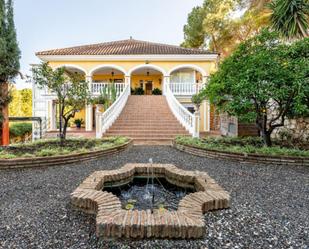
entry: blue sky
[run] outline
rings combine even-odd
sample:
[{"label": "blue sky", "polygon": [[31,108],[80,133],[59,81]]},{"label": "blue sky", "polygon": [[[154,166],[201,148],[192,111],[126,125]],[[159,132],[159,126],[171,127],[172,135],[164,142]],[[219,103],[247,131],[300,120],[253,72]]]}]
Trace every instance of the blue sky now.
[{"label": "blue sky", "polygon": [[[179,45],[183,40],[183,26],[186,22],[188,14],[193,7],[202,4],[203,0],[15,0],[15,21],[17,32],[17,36],[22,54],[21,63],[21,71],[25,74],[29,74],[29,64],[40,62],[34,55],[36,51],[84,44],[88,44],[116,40],[127,39],[131,36],[136,39]],[[27,86],[17,79],[17,86],[20,88]]]}]

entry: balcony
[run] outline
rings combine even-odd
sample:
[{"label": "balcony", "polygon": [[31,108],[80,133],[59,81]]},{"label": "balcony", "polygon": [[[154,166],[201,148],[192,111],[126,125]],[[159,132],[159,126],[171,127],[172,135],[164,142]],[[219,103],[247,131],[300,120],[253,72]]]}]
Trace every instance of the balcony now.
[{"label": "balcony", "polygon": [[[104,93],[102,92],[108,93],[109,89],[110,88],[108,87],[113,85],[111,83],[103,82],[93,82],[95,83],[91,83],[91,91],[92,95],[100,95],[100,93]],[[123,91],[125,87],[125,83],[114,83],[114,84],[116,91],[116,95],[119,96]]]},{"label": "balcony", "polygon": [[203,87],[205,85],[201,83],[181,83],[177,82],[177,83],[174,82],[169,84],[170,86],[170,88],[173,94],[177,96],[191,96],[198,93]]}]

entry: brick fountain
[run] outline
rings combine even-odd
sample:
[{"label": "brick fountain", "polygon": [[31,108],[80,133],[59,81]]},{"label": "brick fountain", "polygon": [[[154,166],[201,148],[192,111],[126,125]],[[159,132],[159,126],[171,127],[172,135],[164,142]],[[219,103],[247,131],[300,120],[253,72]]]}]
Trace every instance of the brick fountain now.
[{"label": "brick fountain", "polygon": [[[212,179],[206,172],[196,171],[186,171],[178,168],[171,164],[127,164],[121,168],[116,170],[97,171],[87,177],[71,195],[71,201],[75,208],[79,209],[87,213],[96,214],[96,232],[98,237],[109,238],[172,238],[191,239],[203,237],[205,230],[205,226],[203,214],[208,211],[229,208],[230,195]],[[115,195],[104,190],[105,186],[113,184],[124,184],[133,180],[134,177],[149,177],[150,170],[152,179],[154,177],[163,178],[170,183],[180,187],[194,189],[194,192],[185,195],[179,202],[177,210],[145,209],[147,210],[127,210],[123,208],[120,199]]]}]

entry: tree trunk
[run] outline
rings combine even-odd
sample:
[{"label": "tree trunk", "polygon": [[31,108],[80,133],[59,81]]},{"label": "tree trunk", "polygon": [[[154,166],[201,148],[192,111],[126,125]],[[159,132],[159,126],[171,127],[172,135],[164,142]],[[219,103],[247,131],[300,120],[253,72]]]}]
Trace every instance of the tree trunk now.
[{"label": "tree trunk", "polygon": [[271,137],[271,133],[270,133],[266,131],[262,131],[262,135],[263,139],[264,142],[267,147],[271,147],[272,145]]},{"label": "tree trunk", "polygon": [[66,138],[66,135],[68,123],[69,119],[64,119],[63,134],[63,140],[67,139]]},{"label": "tree trunk", "polygon": [[[2,111],[3,120],[1,124],[0,122],[1,127],[0,132],[1,132],[1,136],[0,145],[6,146],[9,145],[9,120],[8,107],[8,103],[5,103],[4,106],[1,107],[1,113]],[[1,82],[0,84],[1,96],[5,100],[8,94],[8,83],[4,82],[5,83]]]},{"label": "tree trunk", "polygon": [[61,141],[62,139],[62,105],[60,100],[58,100],[59,102],[58,106],[59,104],[59,137]]}]

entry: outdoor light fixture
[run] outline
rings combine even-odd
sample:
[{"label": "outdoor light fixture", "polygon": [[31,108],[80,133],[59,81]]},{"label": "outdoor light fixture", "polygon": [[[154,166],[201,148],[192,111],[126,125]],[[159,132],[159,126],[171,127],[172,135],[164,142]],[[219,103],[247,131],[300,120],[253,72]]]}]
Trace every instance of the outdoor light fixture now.
[{"label": "outdoor light fixture", "polygon": [[111,72],[112,77],[114,77],[114,71]]},{"label": "outdoor light fixture", "polygon": [[147,70],[147,76],[151,75],[150,74],[149,70],[148,72]]}]

